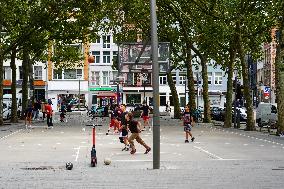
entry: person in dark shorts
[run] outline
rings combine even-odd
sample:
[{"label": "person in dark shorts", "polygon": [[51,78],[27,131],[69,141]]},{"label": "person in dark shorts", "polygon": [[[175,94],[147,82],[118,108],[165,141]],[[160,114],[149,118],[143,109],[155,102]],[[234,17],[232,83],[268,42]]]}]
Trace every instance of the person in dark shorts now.
[{"label": "person in dark shorts", "polygon": [[129,143],[132,150],[131,150],[130,154],[132,154],[136,153],[136,149],[134,144],[134,140],[135,140],[140,144],[145,147],[146,150],[144,154],[148,154],[151,150],[151,149],[142,139],[139,134],[141,131],[140,126],[141,126],[140,122],[133,120],[133,114],[131,113],[127,113],[125,116],[125,118],[127,122],[128,129],[130,130],[132,134],[131,135],[128,139]]},{"label": "person in dark shorts", "polygon": [[191,115],[190,111],[189,106],[185,106],[185,112],[183,114],[183,123],[185,134],[185,143],[188,143],[189,142],[188,137],[190,134],[191,138],[192,143],[195,139],[195,137],[193,137],[191,130],[192,130],[193,118]]},{"label": "person in dark shorts", "polygon": [[112,108],[110,115],[110,119],[111,117],[108,130],[106,134],[107,135],[108,135],[111,129],[112,127],[114,131],[114,134],[118,133],[119,127],[119,122],[117,118],[118,114],[118,111],[119,109],[117,105],[114,105]]},{"label": "person in dark shorts", "polygon": [[149,128],[149,132],[151,129],[149,122],[149,114],[150,108],[144,100],[143,104],[141,117],[142,117],[144,124],[144,128],[143,130],[147,129],[146,128],[147,125]]},{"label": "person in dark shorts", "polygon": [[125,104],[121,104],[120,106],[120,110],[118,114],[119,114],[118,119],[120,122],[121,133],[120,134],[120,141],[122,138],[124,145],[125,143],[125,147],[121,150],[123,151],[126,150],[124,151],[129,151],[130,146],[128,140],[128,133],[127,122],[125,118],[125,115],[129,112],[126,112],[126,106]]},{"label": "person in dark shorts", "polygon": [[64,101],[61,105],[61,110],[60,117],[60,121],[62,122],[66,121],[63,119],[65,119],[66,111],[66,107]]},{"label": "person in dark shorts", "polygon": [[30,103],[26,109],[25,114],[25,124],[26,128],[31,127],[31,125],[33,114],[33,107]]}]

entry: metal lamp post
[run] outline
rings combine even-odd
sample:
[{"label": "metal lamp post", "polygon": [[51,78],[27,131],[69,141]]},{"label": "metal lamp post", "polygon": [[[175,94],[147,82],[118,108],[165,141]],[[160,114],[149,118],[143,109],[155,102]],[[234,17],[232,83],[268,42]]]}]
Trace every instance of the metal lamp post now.
[{"label": "metal lamp post", "polygon": [[199,110],[199,70],[198,68],[197,77],[197,110]]},{"label": "metal lamp post", "polygon": [[151,44],[153,73],[153,125],[153,169],[160,169],[160,131],[159,100],[159,74],[158,53],[158,46],[157,25],[156,4],[156,0],[150,0],[151,23]]},{"label": "metal lamp post", "polygon": [[79,93],[78,92],[79,98],[78,111],[80,111],[80,103],[81,101],[80,94],[81,96],[80,92],[81,93],[80,89],[81,91],[80,87],[80,83],[81,77],[78,77],[79,81]]},{"label": "metal lamp post", "polygon": [[234,69],[235,79],[235,92],[234,107],[234,128],[237,128],[237,106],[236,108],[237,104],[237,78],[238,70],[236,69]]},{"label": "metal lamp post", "polygon": [[144,69],[141,70],[142,74],[142,82],[144,90],[143,91],[144,96],[143,97],[144,100],[142,101],[146,102],[146,88],[145,90],[147,78],[148,72],[148,70]]}]

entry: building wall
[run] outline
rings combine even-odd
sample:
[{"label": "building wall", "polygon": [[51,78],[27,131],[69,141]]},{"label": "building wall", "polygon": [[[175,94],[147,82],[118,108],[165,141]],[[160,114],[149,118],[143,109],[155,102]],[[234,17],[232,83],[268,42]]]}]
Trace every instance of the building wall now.
[{"label": "building wall", "polygon": [[[37,62],[33,65],[33,69],[34,75],[33,73],[34,81],[34,92],[36,96],[34,97],[41,99],[42,99],[46,96],[43,96],[46,90],[46,81],[47,77],[46,72],[46,64],[41,62]],[[10,65],[10,60],[6,60],[3,65],[4,67],[4,79],[3,83],[4,87],[4,94],[11,94],[11,93],[12,71]],[[16,74],[16,82],[17,80],[16,90],[17,94],[21,93],[22,87],[22,76],[21,72],[22,60],[20,60],[16,59],[16,69],[17,67]],[[31,95],[34,93],[29,90],[29,95]]]}]

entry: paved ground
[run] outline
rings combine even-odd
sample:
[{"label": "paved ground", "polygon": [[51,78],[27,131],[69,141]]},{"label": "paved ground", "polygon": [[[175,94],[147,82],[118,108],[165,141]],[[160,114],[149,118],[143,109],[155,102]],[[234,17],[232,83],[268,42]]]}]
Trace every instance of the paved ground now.
[{"label": "paved ground", "polygon": [[[90,168],[91,128],[84,126],[89,119],[84,115],[70,115],[67,123],[60,123],[57,116],[53,129],[46,129],[41,122],[34,123],[32,129],[26,129],[22,124],[0,127],[0,147],[1,151],[0,160],[0,188],[120,188],[124,187],[139,188],[258,188],[283,188],[284,182],[284,139],[260,132],[246,132],[242,130],[226,129],[205,124],[195,125],[193,132],[196,138],[194,143],[185,144],[183,129],[178,120],[161,118],[161,170],[152,170],[152,153],[145,155],[143,147],[137,145],[137,153],[133,155],[121,151],[122,146],[118,141],[118,135],[105,135],[107,127],[105,119],[103,127],[97,129],[97,141],[98,167]],[[148,145],[152,145],[152,133],[148,131],[143,131],[142,136]],[[74,164],[74,169],[70,171],[65,170],[65,164],[68,160]],[[112,162],[109,166],[104,165],[103,160],[107,157],[111,158]]]}]

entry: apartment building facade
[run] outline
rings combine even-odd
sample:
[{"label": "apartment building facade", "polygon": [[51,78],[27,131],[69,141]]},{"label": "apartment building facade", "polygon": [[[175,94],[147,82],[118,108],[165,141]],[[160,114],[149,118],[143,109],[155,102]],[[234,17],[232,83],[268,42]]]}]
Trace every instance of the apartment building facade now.
[{"label": "apartment building facade", "polygon": [[[33,75],[34,81],[32,86],[34,87],[30,88],[29,89],[29,96],[34,95],[35,98],[39,100],[44,100],[46,97],[46,92],[47,90],[46,85],[47,81],[46,68],[46,63],[40,62],[36,62],[32,67],[33,71]],[[10,94],[12,93],[11,89],[12,79],[12,70],[10,66],[10,60],[6,60],[3,65],[3,94]],[[22,94],[22,83],[23,77],[22,60],[20,60],[16,59],[15,64],[16,62],[16,92],[17,96]]]}]

